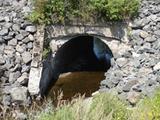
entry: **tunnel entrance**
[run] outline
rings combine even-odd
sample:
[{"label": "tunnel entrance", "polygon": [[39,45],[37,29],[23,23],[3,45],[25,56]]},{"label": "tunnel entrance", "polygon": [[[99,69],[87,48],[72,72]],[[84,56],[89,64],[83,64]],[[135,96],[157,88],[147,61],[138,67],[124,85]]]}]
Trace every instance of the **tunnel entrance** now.
[{"label": "tunnel entrance", "polygon": [[[88,35],[81,35],[75,37],[71,39],[60,47],[54,56],[53,58],[53,56],[49,54],[47,59],[44,61],[41,80],[40,83],[40,92],[45,94],[49,92],[50,91],[50,92],[49,96],[56,92],[60,90],[63,92],[64,98],[65,99],[73,97],[76,94],[81,93],[79,94],[84,94],[87,96],[91,96],[92,93],[99,89],[100,83],[100,81],[104,79],[104,72],[105,72],[110,68],[111,64],[111,59],[113,56],[112,52],[110,49],[103,41],[96,37]],[[51,92],[50,90],[51,88],[52,88]]]}]

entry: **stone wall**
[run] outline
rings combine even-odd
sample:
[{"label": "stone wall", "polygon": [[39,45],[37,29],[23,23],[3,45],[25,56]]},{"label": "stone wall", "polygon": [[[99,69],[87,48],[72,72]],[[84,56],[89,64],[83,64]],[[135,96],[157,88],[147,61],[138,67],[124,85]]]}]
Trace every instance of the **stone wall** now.
[{"label": "stone wall", "polygon": [[135,105],[138,101],[138,100],[144,96],[152,96],[155,90],[155,89],[160,87],[160,40],[159,35],[160,37],[160,1],[158,0],[143,0],[140,7],[138,19],[137,17],[130,26],[132,28],[130,32],[130,37],[128,45],[130,45],[132,49],[129,49],[119,56],[115,56],[115,63],[112,67],[106,74],[106,79],[101,82],[100,92],[101,91],[112,92],[119,96],[121,99],[129,101],[130,105]]},{"label": "stone wall", "polygon": [[22,103],[28,105],[30,104],[30,99],[27,87],[28,83],[28,79],[31,66],[32,57],[33,49],[33,44],[35,40],[35,34],[37,30],[35,26],[25,18],[31,11],[31,2],[27,0],[0,0],[0,102],[4,107],[5,108],[10,108],[17,105],[18,104]]}]

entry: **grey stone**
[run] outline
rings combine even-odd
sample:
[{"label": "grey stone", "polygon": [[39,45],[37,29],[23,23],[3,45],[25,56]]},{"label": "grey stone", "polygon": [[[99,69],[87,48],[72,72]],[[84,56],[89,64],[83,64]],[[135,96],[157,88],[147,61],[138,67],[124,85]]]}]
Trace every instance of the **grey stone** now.
[{"label": "grey stone", "polygon": [[27,43],[31,40],[27,37],[22,40],[24,43]]},{"label": "grey stone", "polygon": [[20,53],[22,53],[26,51],[26,47],[23,45],[20,46],[19,43],[16,47],[16,51]]},{"label": "grey stone", "polygon": [[0,23],[3,22],[5,22],[5,18],[4,20],[3,16],[0,16]]},{"label": "grey stone", "polygon": [[13,46],[5,46],[4,53],[8,54],[6,55],[11,55],[12,56],[15,52],[15,50]]},{"label": "grey stone", "polygon": [[27,85],[28,83],[28,78],[29,78],[27,73],[23,73],[21,76],[21,77],[18,78],[17,81],[18,82],[22,85]]},{"label": "grey stone", "polygon": [[19,34],[15,36],[16,39],[22,41],[20,40],[24,39],[24,36],[21,34]]},{"label": "grey stone", "polygon": [[154,36],[149,37],[145,38],[145,41],[149,42],[153,42],[157,40],[158,39]]},{"label": "grey stone", "polygon": [[12,40],[8,41],[8,45],[16,46],[17,44],[17,39],[13,38]]},{"label": "grey stone", "polygon": [[[0,76],[3,76],[5,69],[4,67],[0,67]],[[1,78],[0,80],[1,82]]]},{"label": "grey stone", "polygon": [[135,105],[140,99],[140,95],[141,97],[140,93],[135,92],[133,91],[134,92],[129,92],[127,95],[127,99],[131,105]]},{"label": "grey stone", "polygon": [[[8,78],[5,77],[1,77],[0,79],[2,82],[3,83],[8,83]],[[3,74],[2,71],[1,73]]]},{"label": "grey stone", "polygon": [[34,43],[30,42],[27,44],[27,48],[32,49],[33,48],[33,44]]},{"label": "grey stone", "polygon": [[24,30],[21,30],[20,33],[25,37],[26,37],[30,34]]},{"label": "grey stone", "polygon": [[148,80],[145,82],[147,86],[151,86],[156,85],[156,81],[152,80],[148,79],[150,80]]},{"label": "grey stone", "polygon": [[15,34],[15,32],[14,31],[10,31],[9,33],[9,37],[10,36],[14,38]]},{"label": "grey stone", "polygon": [[10,28],[12,27],[13,23],[7,22],[7,24],[6,22],[4,26],[9,29]]},{"label": "grey stone", "polygon": [[23,21],[25,22],[21,24],[21,28],[24,29],[26,29],[27,26],[32,26],[32,23],[28,21]]},{"label": "grey stone", "polygon": [[154,32],[154,34],[160,36],[160,30],[158,30]]},{"label": "grey stone", "polygon": [[0,1],[0,7],[4,6],[3,5],[3,1],[1,0]]},{"label": "grey stone", "polygon": [[135,20],[133,24],[130,26],[134,29],[138,29],[142,28],[145,24],[141,24],[143,23],[143,20]]},{"label": "grey stone", "polygon": [[11,40],[13,37],[9,35],[5,36],[3,36],[3,39],[7,41]]},{"label": "grey stone", "polygon": [[16,72],[11,72],[9,75],[9,81],[10,83],[14,83],[21,75],[22,74],[18,71]]},{"label": "grey stone", "polygon": [[12,22],[12,20],[11,16],[5,16],[4,18],[6,22]]},{"label": "grey stone", "polygon": [[0,37],[0,44],[5,42],[5,41],[2,37],[1,35]]},{"label": "grey stone", "polygon": [[27,63],[31,61],[32,59],[31,53],[29,52],[26,52],[22,53],[22,58],[25,64],[26,63]]},{"label": "grey stone", "polygon": [[155,88],[157,88],[153,86],[151,87],[144,87],[144,89],[142,91],[143,95],[147,96],[148,97],[153,97],[155,92]]},{"label": "grey stone", "polygon": [[27,15],[31,12],[31,8],[29,6],[25,6],[24,8],[23,6],[23,11],[21,11],[25,13],[25,15]]},{"label": "grey stone", "polygon": [[5,36],[8,35],[9,31],[7,28],[2,28],[4,29],[0,30],[0,34],[1,36]]},{"label": "grey stone", "polygon": [[37,30],[35,26],[27,26],[25,30],[28,32],[33,33],[35,33]]},{"label": "grey stone", "polygon": [[27,72],[29,72],[30,68],[30,66],[28,66],[25,64],[23,65],[22,66],[22,70],[21,71],[22,73]]},{"label": "grey stone", "polygon": [[10,86],[5,86],[3,90],[3,93],[6,94],[10,94],[10,91],[12,87]]},{"label": "grey stone", "polygon": [[2,104],[5,106],[10,106],[11,104],[11,96],[9,95],[4,95],[3,98]]},{"label": "grey stone", "polygon": [[159,43],[160,39],[159,37],[157,40],[158,41],[153,42],[152,44],[152,48],[156,50],[160,50],[160,41]]},{"label": "grey stone", "polygon": [[143,38],[140,37],[140,34],[142,30],[133,30],[131,33],[131,34],[133,38],[134,39],[138,40]]},{"label": "grey stone", "polygon": [[13,24],[12,27],[13,30],[16,31],[20,31],[20,25],[18,24]]},{"label": "grey stone", "polygon": [[132,89],[133,91],[138,92],[142,92],[143,86],[144,88],[143,84],[137,84],[133,86]]},{"label": "grey stone", "polygon": [[159,75],[156,79],[156,81],[160,83],[160,77]]},{"label": "grey stone", "polygon": [[148,37],[149,36],[148,32],[144,31],[141,31],[140,33],[140,37],[142,37],[144,39]]},{"label": "grey stone", "polygon": [[30,71],[29,79],[28,86],[29,93],[32,95],[35,95],[39,93],[39,84],[41,76],[42,71],[42,67],[38,68],[36,68],[32,67]]},{"label": "grey stone", "polygon": [[154,71],[160,70],[160,62],[158,62],[153,68]]},{"label": "grey stone", "polygon": [[146,76],[154,71],[151,70],[153,69],[151,68],[141,67],[138,72],[137,75],[139,76],[143,76],[141,75]]},{"label": "grey stone", "polygon": [[156,22],[157,17],[158,16],[153,14],[147,17],[149,18],[154,22]]},{"label": "grey stone", "polygon": [[20,55],[16,56],[15,64],[16,63],[17,64],[21,64],[22,60],[23,61],[21,56]]},{"label": "grey stone", "polygon": [[21,69],[21,65],[19,64],[17,64],[14,66],[15,67],[10,70],[12,72],[18,71],[17,70],[19,71]]},{"label": "grey stone", "polygon": [[126,58],[119,58],[116,60],[116,64],[117,63],[119,67],[122,67],[126,65],[128,61]]},{"label": "grey stone", "polygon": [[9,0],[5,0],[4,2],[3,0],[3,5],[6,6],[11,6],[11,4]]},{"label": "grey stone", "polygon": [[143,29],[145,31],[151,31],[151,28],[149,27],[151,27],[149,23],[148,25],[144,26]]},{"label": "grey stone", "polygon": [[11,96],[13,101],[17,101],[22,102],[27,100],[28,95],[28,91],[26,87],[13,87],[10,91]]},{"label": "grey stone", "polygon": [[101,83],[102,86],[106,86],[107,88],[111,88],[115,87],[115,84],[110,80],[103,80]]},{"label": "grey stone", "polygon": [[138,83],[138,81],[136,80],[130,80],[132,81],[128,81],[124,87],[122,88],[124,92],[129,92],[133,86],[134,85]]},{"label": "grey stone", "polygon": [[2,55],[1,53],[0,55],[0,65],[1,65],[5,64],[5,60],[3,56]]},{"label": "grey stone", "polygon": [[34,36],[30,34],[28,37],[30,41],[34,41],[35,40]]}]

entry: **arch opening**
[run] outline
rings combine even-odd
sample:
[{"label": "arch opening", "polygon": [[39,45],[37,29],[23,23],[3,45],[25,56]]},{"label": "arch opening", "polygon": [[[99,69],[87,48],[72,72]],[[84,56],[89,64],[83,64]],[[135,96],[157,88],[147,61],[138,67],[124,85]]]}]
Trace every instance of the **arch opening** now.
[{"label": "arch opening", "polygon": [[61,46],[53,57],[51,52],[49,54],[46,60],[44,61],[43,66],[42,74],[40,82],[40,92],[41,96],[46,96],[52,87],[52,92],[55,91],[62,90],[64,95],[64,98],[68,98],[71,97],[77,93],[86,94],[86,96],[90,96],[94,91],[98,90],[100,85],[100,81],[104,79],[104,72],[105,72],[110,68],[111,64],[111,59],[113,56],[112,52],[110,49],[103,41],[96,37],[88,35],[80,35],[71,39]]}]

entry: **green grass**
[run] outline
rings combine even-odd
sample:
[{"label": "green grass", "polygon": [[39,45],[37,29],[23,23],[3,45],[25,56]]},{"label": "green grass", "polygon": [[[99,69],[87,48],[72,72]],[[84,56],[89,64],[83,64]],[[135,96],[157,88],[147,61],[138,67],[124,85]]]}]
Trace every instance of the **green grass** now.
[{"label": "green grass", "polygon": [[154,97],[150,98],[146,98],[142,101],[140,102],[139,103],[137,107],[133,112],[132,117],[131,116],[132,120],[136,119],[134,120],[160,120],[160,90],[158,90]]},{"label": "green grass", "polygon": [[138,10],[140,5],[140,0],[33,0],[34,8],[31,14],[31,15],[28,16],[29,20],[30,20],[35,23],[43,24],[60,23],[60,24],[77,22],[88,23],[94,23],[98,21],[100,22],[111,21],[120,21],[133,18],[138,14]]},{"label": "green grass", "polygon": [[[99,94],[101,95],[97,95],[91,99],[93,100],[88,102],[83,99],[83,98],[80,97],[76,99],[74,99],[70,102],[62,103],[64,104],[59,104],[59,106],[54,109],[51,107],[49,107],[47,111],[45,110],[43,110],[37,114],[38,116],[34,119],[41,120],[127,120],[128,113],[125,111],[127,110],[124,103],[122,102],[116,97],[109,94]],[[49,106],[51,106],[50,104]]]},{"label": "green grass", "polygon": [[[147,97],[137,103],[136,107],[130,107],[125,103],[119,99],[115,96],[112,95],[112,93],[108,94],[109,93],[101,93],[96,95],[92,98],[86,99],[82,96],[75,98],[71,101],[67,101],[59,100],[63,97],[57,97],[56,102],[57,100],[57,106],[53,105],[53,101],[51,100],[44,101],[43,104],[34,102],[34,103],[30,108],[24,107],[23,113],[24,112],[28,114],[28,120],[160,120],[160,111],[159,113],[160,107],[160,90],[157,90],[156,94],[152,97],[151,98]],[[4,116],[0,118],[6,120],[11,120],[15,119],[10,111],[15,111],[13,110],[8,110],[6,113],[5,109],[1,108],[2,111],[3,109]]]},{"label": "green grass", "polygon": [[142,100],[138,103],[136,107],[131,108],[125,103],[118,99],[117,97],[107,93],[102,93],[95,96],[90,100],[86,100],[85,101],[83,97],[80,97],[69,102],[67,102],[59,101],[58,106],[54,108],[50,101],[48,104],[47,102],[46,107],[45,107],[40,111],[36,112],[36,115],[34,115],[34,118],[32,117],[33,120],[79,120],[160,120],[160,111],[159,113],[160,107],[160,90],[158,90],[154,97],[151,98],[147,97]]}]

